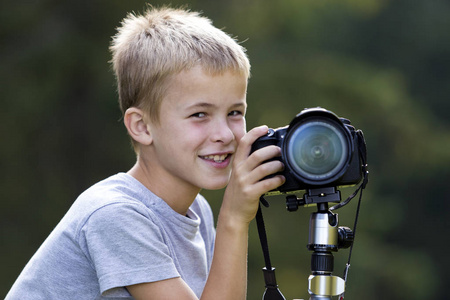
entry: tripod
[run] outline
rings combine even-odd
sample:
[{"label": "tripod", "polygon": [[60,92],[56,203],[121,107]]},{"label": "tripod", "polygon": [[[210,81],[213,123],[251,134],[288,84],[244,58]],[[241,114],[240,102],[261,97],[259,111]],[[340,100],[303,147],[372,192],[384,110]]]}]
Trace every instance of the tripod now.
[{"label": "tripod", "polygon": [[345,283],[344,279],[332,275],[334,268],[334,258],[332,252],[336,252],[341,248],[347,248],[352,245],[354,237],[353,231],[347,227],[338,227],[338,215],[331,212],[329,208],[329,202],[340,202],[340,192],[333,187],[329,188],[315,189],[308,190],[303,199],[299,199],[295,196],[288,196],[286,200],[288,211],[296,211],[299,206],[311,205],[316,204],[317,208],[317,212],[311,214],[309,225],[309,232],[308,249],[313,252],[311,258],[311,274],[308,279],[308,291],[311,296],[309,300],[332,300],[332,296],[342,295],[345,290]]},{"label": "tripod", "polygon": [[[345,290],[345,280],[332,274],[334,267],[334,258],[332,252],[336,252],[340,248],[347,248],[352,245],[354,238],[354,233],[349,227],[338,227],[338,215],[330,212],[337,207],[329,207],[329,202],[340,202],[340,192],[335,187],[310,189],[301,199],[294,195],[290,195],[286,197],[286,206],[288,211],[297,211],[299,206],[306,206],[317,205],[317,212],[311,214],[309,226],[309,231],[308,250],[313,251],[311,259],[311,269],[312,273],[308,279],[308,291],[311,296],[309,300],[332,300],[333,296],[341,295],[340,299],[343,299],[343,294]],[[285,298],[279,290],[275,276],[275,269],[271,265],[266,233],[260,205],[256,218],[260,239],[266,265],[263,269],[266,286],[266,290],[263,296],[263,300],[285,300]],[[267,201],[261,196],[261,202],[264,206],[268,206]],[[345,277],[349,266],[348,262]]]}]

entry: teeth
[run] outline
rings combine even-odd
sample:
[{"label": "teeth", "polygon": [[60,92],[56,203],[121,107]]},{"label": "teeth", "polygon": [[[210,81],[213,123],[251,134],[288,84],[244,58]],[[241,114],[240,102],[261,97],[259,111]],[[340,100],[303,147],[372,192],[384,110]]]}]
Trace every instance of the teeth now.
[{"label": "teeth", "polygon": [[214,161],[219,163],[224,161],[226,159],[227,155],[225,154],[223,155],[213,155],[205,156],[204,158],[208,160],[214,160]]}]

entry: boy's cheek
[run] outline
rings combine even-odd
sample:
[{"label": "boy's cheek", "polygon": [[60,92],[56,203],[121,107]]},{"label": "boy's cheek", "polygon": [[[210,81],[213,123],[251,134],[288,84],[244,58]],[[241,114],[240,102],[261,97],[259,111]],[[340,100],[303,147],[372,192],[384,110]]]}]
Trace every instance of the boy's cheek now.
[{"label": "boy's cheek", "polygon": [[244,136],[247,133],[245,123],[243,124],[241,124],[235,127],[234,128],[233,130],[236,141],[239,143],[240,141]]},{"label": "boy's cheek", "polygon": [[245,136],[246,132],[245,130],[244,132],[243,132],[238,136],[236,136],[236,139],[238,143],[239,144],[242,138]]},{"label": "boy's cheek", "polygon": [[246,133],[245,131],[244,133],[243,133],[236,137],[236,139],[239,143],[240,141]]}]

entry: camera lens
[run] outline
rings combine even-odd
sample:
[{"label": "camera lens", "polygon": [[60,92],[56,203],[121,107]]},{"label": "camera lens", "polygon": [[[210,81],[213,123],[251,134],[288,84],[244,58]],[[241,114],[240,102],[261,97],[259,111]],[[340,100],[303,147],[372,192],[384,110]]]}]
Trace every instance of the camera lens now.
[{"label": "camera lens", "polygon": [[335,179],[336,175],[340,174],[347,161],[349,154],[349,147],[343,131],[338,125],[325,119],[316,118],[302,123],[297,127],[292,129],[286,139],[286,158],[291,169],[299,176],[303,179],[309,180],[314,184],[325,184]]}]

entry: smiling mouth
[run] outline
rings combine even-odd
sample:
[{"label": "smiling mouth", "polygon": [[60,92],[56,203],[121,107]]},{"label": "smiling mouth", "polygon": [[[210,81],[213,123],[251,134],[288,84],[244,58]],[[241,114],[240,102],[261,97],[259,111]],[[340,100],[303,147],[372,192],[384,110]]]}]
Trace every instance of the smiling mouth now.
[{"label": "smiling mouth", "polygon": [[228,158],[229,154],[225,154],[221,155],[214,155],[202,156],[200,157],[206,160],[213,161],[217,163],[220,163],[224,161]]}]

